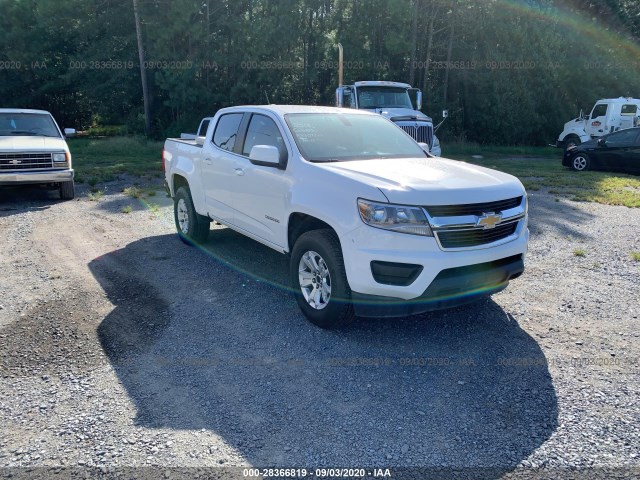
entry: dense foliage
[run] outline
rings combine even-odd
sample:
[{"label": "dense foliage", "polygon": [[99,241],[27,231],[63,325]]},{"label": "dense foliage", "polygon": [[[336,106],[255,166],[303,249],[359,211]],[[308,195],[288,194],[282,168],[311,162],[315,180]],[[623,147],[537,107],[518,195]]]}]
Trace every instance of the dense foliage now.
[{"label": "dense foliage", "polygon": [[[554,141],[566,121],[601,97],[640,96],[640,5],[635,0],[564,0],[137,0],[148,81],[153,133],[156,137],[194,129],[199,118],[224,106],[249,103],[291,103],[332,104],[337,83],[337,42],[345,48],[345,82],[376,79],[404,81],[424,89],[424,110],[438,121],[443,107],[451,113],[441,133],[444,141],[462,139],[485,143],[539,145]],[[0,0],[0,93],[2,105],[50,109],[64,126],[83,128],[104,125],[125,125],[130,133],[145,131],[140,69],[132,0]]]}]

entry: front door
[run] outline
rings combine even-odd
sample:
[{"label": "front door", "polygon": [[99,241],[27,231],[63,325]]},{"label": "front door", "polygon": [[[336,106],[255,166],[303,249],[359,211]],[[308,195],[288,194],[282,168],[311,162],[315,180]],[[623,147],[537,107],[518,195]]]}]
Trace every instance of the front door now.
[{"label": "front door", "polygon": [[606,124],[608,109],[611,107],[607,104],[596,104],[593,109],[589,119],[587,120],[587,124],[585,129],[587,134],[591,137],[599,137],[608,132],[605,132],[605,124]]},{"label": "front door", "polygon": [[640,146],[637,141],[639,132],[639,129],[628,129],[617,132],[606,137],[605,145],[599,148],[598,152],[602,159],[603,166],[608,169],[616,171],[632,171],[634,168],[640,154]]},{"label": "front door", "polygon": [[286,238],[287,218],[284,218],[287,193],[290,189],[289,180],[284,170],[275,167],[256,165],[252,164],[248,157],[254,145],[268,145],[277,147],[280,152],[282,161],[286,162],[288,154],[285,138],[273,118],[260,114],[253,114],[249,121],[241,152],[242,156],[236,157],[233,202],[236,216],[234,222],[238,227],[271,243],[286,248]]}]

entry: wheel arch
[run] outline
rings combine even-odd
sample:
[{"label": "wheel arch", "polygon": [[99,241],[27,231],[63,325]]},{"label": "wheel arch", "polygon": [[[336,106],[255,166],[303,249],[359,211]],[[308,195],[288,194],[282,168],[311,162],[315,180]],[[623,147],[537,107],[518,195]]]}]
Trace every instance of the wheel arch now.
[{"label": "wheel arch", "polygon": [[294,212],[289,215],[287,231],[287,247],[289,252],[291,252],[296,241],[301,235],[309,231],[315,230],[328,229],[333,231],[340,242],[339,236],[335,228],[328,223],[314,216],[300,212]]},{"label": "wheel arch", "polygon": [[171,185],[172,196],[176,196],[175,195],[178,189],[183,186],[189,188],[189,184],[186,177],[180,173],[173,173],[171,179]]}]

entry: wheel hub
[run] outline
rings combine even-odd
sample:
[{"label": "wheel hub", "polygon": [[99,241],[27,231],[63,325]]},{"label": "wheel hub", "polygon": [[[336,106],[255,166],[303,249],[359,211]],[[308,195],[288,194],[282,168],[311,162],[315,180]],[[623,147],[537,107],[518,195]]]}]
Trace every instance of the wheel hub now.
[{"label": "wheel hub", "polygon": [[330,300],[331,292],[331,277],[327,266],[324,260],[317,252],[311,251],[307,251],[300,259],[298,271],[299,273],[299,285],[302,293],[309,306],[317,310],[321,310],[327,306]]}]

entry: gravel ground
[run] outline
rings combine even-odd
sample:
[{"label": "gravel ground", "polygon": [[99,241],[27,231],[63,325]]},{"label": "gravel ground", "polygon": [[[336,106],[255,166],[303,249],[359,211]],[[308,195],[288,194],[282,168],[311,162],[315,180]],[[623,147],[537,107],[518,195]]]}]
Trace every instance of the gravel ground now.
[{"label": "gravel ground", "polygon": [[174,234],[169,200],[161,193],[142,202],[119,193],[128,182],[113,182],[99,201],[90,201],[82,188],[76,201],[60,202],[53,193],[38,189],[0,190],[0,477],[64,477],[243,478],[243,467],[305,468],[316,477],[320,468],[362,467],[370,477],[374,468],[388,468],[393,478],[627,478],[640,476],[639,335],[640,263],[631,260],[630,251],[640,251],[640,209],[576,203],[539,191],[531,194],[531,240],[526,273],[490,300],[461,308],[404,319],[386,320],[359,319],[340,331],[322,331],[306,322],[285,288],[287,258],[218,225],[203,248],[186,248]]}]

